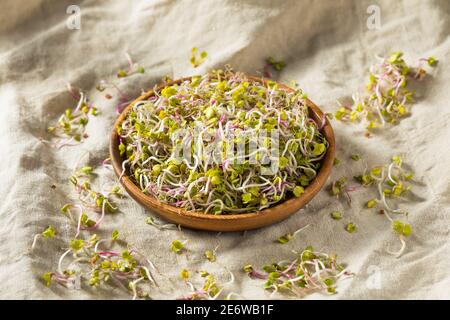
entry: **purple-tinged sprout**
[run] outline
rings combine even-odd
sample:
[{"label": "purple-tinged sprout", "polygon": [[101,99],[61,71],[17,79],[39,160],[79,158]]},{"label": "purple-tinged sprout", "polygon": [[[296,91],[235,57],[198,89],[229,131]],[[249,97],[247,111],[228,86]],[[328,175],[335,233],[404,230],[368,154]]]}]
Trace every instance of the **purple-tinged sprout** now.
[{"label": "purple-tinged sprout", "polygon": [[[167,203],[189,210],[197,210],[213,214],[248,212],[269,207],[290,196],[300,196],[317,174],[317,163],[324,157],[328,144],[314,121],[309,121],[304,95],[301,91],[287,92],[271,82],[264,84],[252,81],[242,74],[228,70],[195,77],[176,85],[171,85],[156,91],[154,99],[136,103],[118,129],[120,139],[119,150],[126,160],[122,164],[123,173],[127,170],[141,190]],[[258,132],[267,129],[280,131],[280,149],[284,151],[280,158],[279,172],[268,180],[260,173],[262,159],[270,159],[270,138],[265,146],[258,138]],[[218,158],[213,151],[215,143],[226,142],[230,135],[242,136],[246,145],[256,141],[259,150],[243,156],[230,154]],[[183,146],[191,146],[191,161],[176,158],[177,140]],[[179,139],[171,139],[178,129],[189,130]],[[245,162],[253,158],[258,162],[247,168]],[[195,132],[195,124],[199,124],[200,132]]]}]

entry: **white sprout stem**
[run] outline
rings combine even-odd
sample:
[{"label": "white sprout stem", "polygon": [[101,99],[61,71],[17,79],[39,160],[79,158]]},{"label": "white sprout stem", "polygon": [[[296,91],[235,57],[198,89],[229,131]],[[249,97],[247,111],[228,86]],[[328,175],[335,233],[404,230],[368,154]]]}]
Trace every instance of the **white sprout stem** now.
[{"label": "white sprout stem", "polygon": [[396,256],[394,257],[399,258],[403,253],[406,247],[406,243],[403,238],[403,235],[401,235],[400,234],[399,239],[401,243],[401,246],[399,250],[397,251],[392,251],[388,248],[386,251],[390,254]]},{"label": "white sprout stem", "polygon": [[39,232],[39,234],[36,234],[33,239],[32,245],[31,246],[31,250],[34,250],[35,244],[36,246],[37,240],[42,236]]},{"label": "white sprout stem", "polygon": [[307,224],[307,225],[295,231],[292,235],[294,237],[296,237],[297,233],[298,234],[309,227],[310,225],[311,224]]},{"label": "white sprout stem", "polygon": [[67,254],[69,254],[71,251],[71,249],[69,249],[63,253],[60,258],[58,262],[58,270],[59,274],[63,274],[64,272],[62,268],[62,265],[63,261]]},{"label": "white sprout stem", "polygon": [[133,292],[133,296],[132,300],[136,300],[138,295],[136,286],[137,286],[138,283],[145,279],[144,277],[141,277],[129,283],[129,285]]}]

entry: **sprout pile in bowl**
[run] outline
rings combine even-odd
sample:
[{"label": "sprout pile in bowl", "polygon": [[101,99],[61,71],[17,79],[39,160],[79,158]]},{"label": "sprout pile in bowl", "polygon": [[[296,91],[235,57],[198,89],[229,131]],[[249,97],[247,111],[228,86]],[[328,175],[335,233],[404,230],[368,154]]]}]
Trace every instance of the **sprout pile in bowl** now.
[{"label": "sprout pile in bowl", "polygon": [[262,81],[231,70],[215,70],[207,74],[190,78],[155,91],[152,97],[135,103],[117,128],[120,139],[119,150],[123,160],[123,169],[128,171],[135,183],[145,193],[165,203],[188,210],[199,211],[209,214],[237,214],[262,210],[293,196],[299,197],[315,177],[320,167],[321,160],[326,154],[328,143],[320,131],[320,126],[309,117],[307,99],[301,90],[289,90],[272,81]]}]

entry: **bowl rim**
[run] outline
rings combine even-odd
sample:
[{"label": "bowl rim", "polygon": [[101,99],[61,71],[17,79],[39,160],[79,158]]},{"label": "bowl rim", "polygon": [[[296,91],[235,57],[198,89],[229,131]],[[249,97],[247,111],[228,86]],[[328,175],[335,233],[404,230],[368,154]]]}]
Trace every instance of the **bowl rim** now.
[{"label": "bowl rim", "polygon": [[[149,195],[143,193],[140,189],[131,179],[126,171],[121,177],[120,182],[132,198],[145,207],[153,211],[169,221],[196,229],[216,231],[232,231],[245,230],[257,228],[283,220],[303,207],[319,192],[326,182],[332,170],[336,150],[334,133],[329,119],[325,116],[325,123],[320,131],[325,137],[329,144],[327,152],[321,161],[321,166],[317,175],[305,189],[304,193],[299,197],[293,197],[285,200],[271,207],[262,210],[247,213],[227,214],[214,215],[205,213],[201,211],[193,211],[175,207],[169,204],[164,203]],[[112,129],[110,141],[110,158],[115,173],[119,178],[122,173],[122,164],[123,160],[118,151],[119,137],[116,128],[125,118],[135,103],[150,98],[154,93],[169,85],[178,84],[193,77],[189,76],[170,81],[159,85],[144,93],[129,104],[120,114],[115,121]],[[306,99],[310,117],[318,124],[323,120],[324,114],[311,100]],[[271,80],[249,75],[245,76],[250,80],[265,84]],[[281,89],[288,91],[295,91],[287,85],[277,82]],[[238,219],[242,223],[240,228],[226,222],[235,223]],[[213,225],[201,226],[208,223],[213,221]],[[221,222],[222,226],[216,223]]]}]

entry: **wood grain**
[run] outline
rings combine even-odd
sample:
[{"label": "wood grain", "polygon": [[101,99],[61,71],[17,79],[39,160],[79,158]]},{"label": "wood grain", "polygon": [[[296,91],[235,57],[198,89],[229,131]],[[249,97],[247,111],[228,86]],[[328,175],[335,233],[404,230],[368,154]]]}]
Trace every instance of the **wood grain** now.
[{"label": "wood grain", "polygon": [[[173,223],[186,227],[196,229],[214,231],[240,231],[254,229],[273,224],[282,220],[293,214],[306,205],[323,187],[332,170],[336,147],[334,133],[330,123],[327,118],[325,124],[321,131],[327,140],[329,145],[326,155],[321,162],[321,166],[317,175],[301,196],[288,199],[275,206],[256,212],[240,214],[229,214],[215,215],[181,209],[162,202],[149,195],[144,194],[139,187],[135,185],[128,175],[126,171],[120,181],[123,186],[131,197],[146,208]],[[116,121],[112,130],[110,144],[110,156],[115,173],[119,177],[122,172],[122,162],[124,161],[118,152],[119,138],[116,128],[124,119],[129,111],[136,102],[147,99],[153,95],[155,91],[151,90],[136,99],[127,106],[119,116]],[[311,101],[307,100],[310,117],[319,125],[323,119],[323,112]],[[172,81],[171,83],[160,86],[156,88],[157,91],[167,85],[176,84],[189,79],[190,77]],[[257,77],[249,76],[249,80],[265,83],[265,80]],[[293,89],[283,84],[279,84],[282,89],[289,91],[293,91]]]}]

